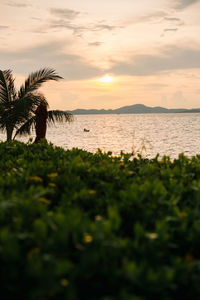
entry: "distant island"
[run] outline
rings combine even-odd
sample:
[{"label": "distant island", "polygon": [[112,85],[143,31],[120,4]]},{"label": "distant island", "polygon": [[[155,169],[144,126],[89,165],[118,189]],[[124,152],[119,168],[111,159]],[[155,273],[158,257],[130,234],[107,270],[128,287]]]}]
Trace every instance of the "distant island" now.
[{"label": "distant island", "polygon": [[75,115],[81,115],[100,114],[143,114],[160,113],[158,114],[165,113],[200,113],[200,108],[192,109],[182,109],[184,108],[176,109],[169,109],[157,106],[158,107],[149,107],[142,104],[136,104],[134,105],[126,106],[116,109],[107,109],[109,110],[101,109],[77,109],[70,111],[66,111]]}]

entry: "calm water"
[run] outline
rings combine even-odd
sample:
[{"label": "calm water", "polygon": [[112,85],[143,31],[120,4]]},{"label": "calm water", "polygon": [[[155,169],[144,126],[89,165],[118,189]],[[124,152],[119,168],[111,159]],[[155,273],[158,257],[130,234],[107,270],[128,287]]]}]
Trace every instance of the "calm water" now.
[{"label": "calm water", "polygon": [[[157,153],[169,155],[173,158],[182,152],[189,156],[200,153],[200,114],[140,114],[136,115],[132,114],[128,115],[85,115],[75,116],[74,122],[70,124],[58,124],[54,127],[47,128],[47,139],[56,145],[69,149],[76,147],[92,152],[96,152],[99,147],[104,151],[112,151],[115,155],[119,154],[122,149],[125,152],[141,152],[148,157],[154,157]],[[0,139],[5,141],[5,136],[0,133]],[[21,138],[19,140],[28,141],[29,137]],[[84,128],[91,130],[88,132],[84,132]]]}]

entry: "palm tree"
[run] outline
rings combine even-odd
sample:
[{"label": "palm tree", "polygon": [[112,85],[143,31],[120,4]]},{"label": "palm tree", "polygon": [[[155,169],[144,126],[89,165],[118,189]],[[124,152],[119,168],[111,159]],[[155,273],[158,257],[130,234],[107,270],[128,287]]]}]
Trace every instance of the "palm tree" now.
[{"label": "palm tree", "polygon": [[[38,71],[31,73],[17,92],[14,83],[15,79],[13,77],[11,70],[0,71],[0,130],[6,132],[7,137],[7,141],[14,139],[18,135],[30,134],[31,130],[35,125],[35,111],[39,104],[44,104],[45,106],[49,106],[45,98],[42,94],[37,93],[38,88],[45,82],[51,80],[57,81],[63,78],[56,74],[55,70],[49,68],[45,68]],[[73,119],[72,115],[66,112],[57,110],[48,111],[47,123],[51,124],[57,121],[61,122],[66,121],[71,122]]]}]

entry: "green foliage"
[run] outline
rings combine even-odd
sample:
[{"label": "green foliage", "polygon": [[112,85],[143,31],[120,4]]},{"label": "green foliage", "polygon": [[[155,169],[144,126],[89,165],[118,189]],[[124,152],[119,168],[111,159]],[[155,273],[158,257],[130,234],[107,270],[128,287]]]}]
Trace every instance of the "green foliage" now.
[{"label": "green foliage", "polygon": [[78,149],[66,150],[46,143],[37,144],[25,144],[17,142],[0,143],[0,266],[1,292],[14,299],[85,299],[90,300],[99,299],[103,300],[146,299],[200,299],[200,260],[199,256],[200,238],[200,155],[190,158],[180,154],[178,158],[172,161],[166,156],[149,160],[140,156],[132,158],[127,154],[121,153],[120,157],[114,157],[110,152],[104,153],[100,150],[95,154]]}]

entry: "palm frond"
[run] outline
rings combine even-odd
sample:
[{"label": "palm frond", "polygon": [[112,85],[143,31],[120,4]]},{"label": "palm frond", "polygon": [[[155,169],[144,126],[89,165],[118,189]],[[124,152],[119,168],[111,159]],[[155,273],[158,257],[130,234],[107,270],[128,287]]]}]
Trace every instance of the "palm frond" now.
[{"label": "palm frond", "polygon": [[26,135],[30,135],[32,130],[35,128],[36,118],[36,116],[32,116],[31,118],[26,121],[23,125],[16,130],[15,134],[13,139],[15,139],[15,138],[18,134],[19,136]]},{"label": "palm frond", "polygon": [[12,124],[11,120],[10,119],[10,113],[7,113],[9,112],[5,110],[4,107],[1,107],[0,110],[0,129],[3,130],[7,127],[8,124]]},{"label": "palm frond", "polygon": [[1,104],[0,106],[0,130],[3,131],[6,129],[7,122],[7,118],[6,118],[7,116],[3,106]]},{"label": "palm frond", "polygon": [[17,92],[15,86],[15,79],[12,74],[13,73],[11,73],[8,78],[8,89],[10,92],[11,97],[11,101],[14,101],[17,97]]},{"label": "palm frond", "polygon": [[62,79],[55,71],[54,69],[46,68],[42,69],[41,69],[38,71],[31,73],[26,80],[24,85],[22,85],[18,93],[18,98],[22,98],[29,93],[31,93],[39,88],[43,83],[47,81],[52,80],[59,81],[57,80]]},{"label": "palm frond", "polygon": [[48,125],[53,124],[56,122],[72,122],[73,120],[73,115],[67,112],[58,110],[50,110],[52,111],[48,111],[47,121]]},{"label": "palm frond", "polygon": [[10,70],[3,70],[5,71],[0,70],[0,103],[8,104],[16,98],[16,92],[14,84],[14,80],[15,80],[12,75],[12,71]]},{"label": "palm frond", "polygon": [[19,98],[13,103],[15,111],[17,118],[18,121],[15,122],[19,123],[27,119],[29,119],[30,116],[35,113],[35,111],[39,104],[41,104],[41,103],[47,107],[48,107],[48,103],[46,99],[43,94],[39,93],[36,94],[30,93],[23,97],[24,98]]}]

